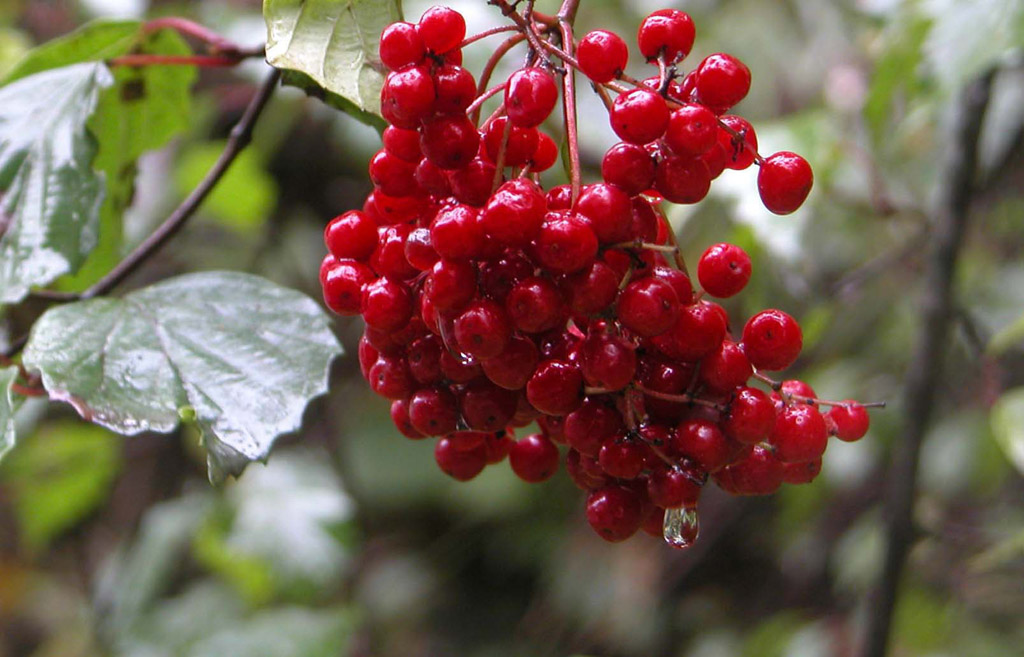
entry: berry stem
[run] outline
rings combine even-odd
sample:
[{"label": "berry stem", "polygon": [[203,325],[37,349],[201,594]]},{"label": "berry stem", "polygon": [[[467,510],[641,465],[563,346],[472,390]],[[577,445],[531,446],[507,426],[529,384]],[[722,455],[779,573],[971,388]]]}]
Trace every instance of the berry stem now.
[{"label": "berry stem", "polygon": [[678,403],[698,405],[724,412],[725,407],[710,401],[695,396],[691,394],[677,394],[665,393],[648,389],[638,384],[634,383],[633,388],[637,391],[645,395],[661,400]]},{"label": "berry stem", "polygon": [[517,33],[507,39],[498,46],[489,58],[481,72],[478,84],[478,94],[483,94],[496,66],[507,52],[527,38],[521,33]]},{"label": "berry stem", "polygon": [[148,54],[131,54],[112,58],[106,62],[110,67],[119,66],[133,67],[154,66],[173,66],[192,65],[202,68],[209,68],[232,67],[243,61],[244,57],[215,55],[170,55]]},{"label": "berry stem", "polygon": [[490,98],[500,92],[505,88],[506,84],[504,83],[491,88],[482,93],[467,107],[466,112],[467,115],[471,115],[478,114],[482,105]]},{"label": "berry stem", "polygon": [[17,383],[13,383],[9,386],[14,393],[27,397],[44,397],[48,395],[45,389],[38,387],[30,387]]},{"label": "berry stem", "polygon": [[512,31],[517,31],[518,27],[514,25],[504,25],[485,30],[477,34],[467,37],[459,44],[458,48],[463,48],[475,42],[496,34],[504,33]]},{"label": "berry stem", "polygon": [[681,271],[690,279],[690,275],[673,229],[666,216],[662,213],[661,218],[665,223],[667,240],[674,250],[673,254],[676,267]]},{"label": "berry stem", "polygon": [[[582,185],[581,169],[578,136],[575,73],[578,65],[568,67],[562,78],[563,84],[563,112],[567,135],[570,166],[571,202],[574,206],[579,197]],[[575,18],[579,0],[565,0],[558,14],[558,21],[563,47],[570,58],[573,54],[574,40],[572,23]]]},{"label": "berry stem", "polygon": [[678,247],[671,245],[663,245],[639,241],[630,241],[613,244],[610,248],[629,249],[644,249],[664,253],[669,253],[678,252]]},{"label": "berry stem", "polygon": [[511,132],[512,122],[507,120],[504,126],[495,164],[495,170],[491,187],[491,194],[494,194],[501,182],[506,158],[508,142]]},{"label": "berry stem", "polygon": [[[175,17],[171,16],[154,19],[143,24],[141,28],[142,33],[147,34],[164,29],[172,29],[183,35],[196,39],[210,46],[212,52],[216,54],[237,55],[247,51],[230,40],[204,26],[182,17]],[[260,46],[258,51],[262,54],[266,48]]]}]

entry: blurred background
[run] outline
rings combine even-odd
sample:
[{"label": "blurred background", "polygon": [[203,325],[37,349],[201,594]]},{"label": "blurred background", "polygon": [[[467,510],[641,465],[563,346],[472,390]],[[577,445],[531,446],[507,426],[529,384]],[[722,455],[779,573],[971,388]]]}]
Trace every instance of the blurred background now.
[{"label": "blurred background", "polygon": [[[768,498],[731,498],[710,486],[701,502],[702,535],[694,548],[678,552],[643,534],[617,546],[603,542],[585,524],[582,495],[563,473],[545,484],[523,485],[505,465],[489,469],[469,484],[456,484],[434,466],[431,443],[407,441],[391,426],[386,402],[373,396],[360,378],[354,350],[362,328],[358,319],[335,322],[348,353],[334,365],[331,393],[309,405],[302,434],[283,438],[266,467],[255,465],[220,489],[210,487],[195,433],[122,437],[80,422],[66,406],[26,404],[20,416],[20,444],[0,465],[0,657],[187,656],[504,656],[827,657],[855,655],[885,546],[881,510],[889,452],[901,438],[904,380],[919,326],[924,249],[950,143],[950,125],[962,86],[999,65],[980,141],[981,175],[956,281],[958,307],[934,421],[924,441],[914,513],[916,535],[895,611],[892,656],[1001,657],[1024,654],[1024,80],[1024,3],[1014,0],[790,0],[584,1],[576,29],[608,28],[630,37],[645,14],[668,5],[692,13],[699,35],[688,65],[715,51],[733,52],[754,71],[751,95],[736,109],[757,127],[762,153],[794,149],[813,163],[817,180],[809,202],[796,215],[776,218],[761,207],[753,170],[723,174],[704,203],[670,212],[690,262],[713,242],[733,241],[753,256],[752,285],[727,305],[734,318],[775,306],[796,315],[805,330],[805,352],[789,376],[804,378],[825,398],[887,400],[889,408],[872,413],[872,430],[859,444],[831,441],[819,479]],[[360,203],[370,188],[365,164],[379,146],[378,133],[294,89],[282,89],[258,123],[255,140],[181,235],[129,282],[133,287],[189,270],[250,270],[319,298],[317,278],[325,222]],[[202,71],[196,79],[185,136],[139,160],[135,200],[125,219],[125,242],[137,242],[187,194],[211,165],[267,67],[257,60],[230,71]],[[0,77],[28,49],[99,17],[187,16],[249,46],[266,39],[257,0],[1,0]],[[580,84],[582,150],[592,181],[602,153],[615,140],[599,101]],[[458,0],[472,31],[498,24],[500,14],[481,0]],[[467,66],[476,74],[492,48],[489,40],[467,49]],[[405,17],[414,21],[431,2],[405,1]],[[515,50],[506,60],[510,72],[522,59]],[[537,8],[553,12],[557,3],[541,0]]]}]

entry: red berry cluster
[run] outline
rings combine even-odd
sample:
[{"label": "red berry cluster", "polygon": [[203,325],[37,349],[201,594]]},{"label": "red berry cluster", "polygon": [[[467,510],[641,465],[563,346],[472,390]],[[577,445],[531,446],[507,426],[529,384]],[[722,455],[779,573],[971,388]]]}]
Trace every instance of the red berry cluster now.
[{"label": "red berry cluster", "polygon": [[[790,152],[759,158],[754,130],[743,118],[724,114],[747,93],[751,72],[728,54],[712,55],[678,82],[675,68],[693,46],[694,28],[689,16],[673,9],[656,12],[644,20],[637,35],[641,53],[661,74],[621,89],[628,50],[620,36],[593,31],[573,45],[549,38],[554,27],[499,1],[519,29],[516,39],[530,38],[532,61],[489,93],[461,65],[466,23],[452,8],[432,7],[417,23],[393,23],[381,34],[380,58],[390,69],[381,96],[382,113],[389,125],[368,170],[375,186],[362,208],[331,220],[324,235],[329,252],[320,269],[325,302],[338,315],[361,315],[367,325],[358,350],[362,373],[376,393],[392,400],[391,414],[397,428],[412,440],[438,435],[434,455],[442,471],[463,481],[507,457],[514,472],[527,482],[543,482],[557,471],[564,445],[566,469],[578,486],[589,492],[586,518],[603,539],[620,542],[642,527],[681,546],[693,541],[697,500],[709,476],[724,490],[741,495],[769,494],[785,483],[805,483],[817,476],[829,435],[855,441],[867,432],[868,414],[857,402],[825,403],[802,381],[775,382],[760,373],[790,366],[802,350],[802,330],[791,316],[774,308],[755,314],[735,336],[725,309],[705,297],[730,297],[742,291],[751,276],[751,260],[737,245],[710,246],[698,262],[695,291],[659,203],[697,203],[721,171],[759,164],[761,196],[772,212],[792,212],[807,198],[812,178],[808,163]],[[607,151],[602,164],[603,182],[541,188],[539,173],[553,165],[558,155],[554,141],[538,129],[556,107],[566,66],[585,72],[601,93],[620,92],[608,105],[611,127],[623,141]],[[477,112],[487,97],[504,93],[500,107],[481,124]],[[539,430],[516,441],[513,430],[536,422]],[[753,378],[768,383],[770,393],[747,385]]]}]

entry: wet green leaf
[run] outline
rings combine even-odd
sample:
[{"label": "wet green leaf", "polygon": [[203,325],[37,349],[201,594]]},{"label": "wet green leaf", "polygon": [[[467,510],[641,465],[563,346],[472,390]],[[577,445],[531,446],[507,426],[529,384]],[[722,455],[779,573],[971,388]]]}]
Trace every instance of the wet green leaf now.
[{"label": "wet green leaf", "polygon": [[0,303],[17,302],[27,294],[31,286],[46,284],[60,275],[76,271],[96,244],[100,204],[103,196],[103,178],[91,168],[97,152],[95,140],[87,132],[86,123],[96,107],[100,91],[113,85],[113,77],[103,64],[78,64],[30,75],[0,89]]},{"label": "wet green leaf", "polygon": [[[121,258],[123,243],[123,214],[134,196],[135,160],[145,152],[162,147],[173,137],[188,129],[191,113],[190,89],[197,76],[195,66],[152,66],[139,68],[118,67],[113,70],[114,85],[102,92],[88,127],[97,140],[99,148],[93,167],[105,174],[106,191],[100,212],[99,241],[76,275],[58,280],[58,288],[65,290],[81,290],[100,278]],[[87,24],[67,35],[37,47],[28,54],[7,77],[8,82],[48,69],[84,62],[98,62],[130,52],[176,55],[188,54],[192,51],[179,34],[170,29],[143,35],[139,21],[98,20]]]},{"label": "wet green leaf", "polygon": [[11,387],[18,375],[17,367],[0,368],[0,460],[7,452],[14,447],[16,440],[14,415],[20,403],[20,397],[15,396]]},{"label": "wet green leaf", "polygon": [[7,458],[0,469],[0,480],[11,493],[22,544],[31,552],[41,550],[57,535],[76,524],[100,505],[106,498],[120,465],[120,439],[102,428],[77,422],[63,422],[46,426],[21,444]]},{"label": "wet green leaf", "polygon": [[191,407],[203,435],[212,482],[240,473],[250,461],[266,459],[277,435],[298,430],[307,401],[326,391],[329,363],[342,350],[321,308],[308,297],[255,276],[231,272],[208,272],[181,276],[131,293],[120,299],[96,299],[52,308],[35,324],[23,360],[26,367],[41,371],[43,384],[52,399],[70,403],[86,419],[128,436],[145,431],[169,432],[179,424],[182,407]]},{"label": "wet green leaf", "polygon": [[391,23],[402,19],[400,4],[397,0],[265,0],[263,10],[267,28],[267,60],[272,65],[285,71],[284,82],[303,88],[309,94],[319,96],[363,121],[381,126],[379,98],[386,71],[378,56],[378,44],[381,31]]}]

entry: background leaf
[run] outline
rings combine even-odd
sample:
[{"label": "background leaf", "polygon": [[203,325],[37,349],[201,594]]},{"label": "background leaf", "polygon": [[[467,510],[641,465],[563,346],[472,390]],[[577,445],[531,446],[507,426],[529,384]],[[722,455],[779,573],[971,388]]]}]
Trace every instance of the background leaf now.
[{"label": "background leaf", "polygon": [[77,422],[60,422],[46,426],[20,445],[13,451],[0,469],[0,481],[11,492],[22,544],[32,553],[43,548],[57,535],[75,524],[104,502],[120,466],[120,441],[103,428]]},{"label": "background leaf", "polygon": [[149,430],[167,432],[177,427],[180,417],[193,418],[203,432],[211,479],[217,482],[227,474],[236,475],[252,460],[265,460],[277,435],[299,429],[306,401],[326,391],[329,363],[341,350],[320,307],[305,296],[255,276],[229,272],[210,272],[180,276],[132,293],[121,299],[98,299],[52,308],[35,324],[23,359],[26,367],[41,370],[44,385],[52,399],[70,402],[85,419],[127,435]]},{"label": "background leaf", "polygon": [[1003,394],[992,407],[990,417],[993,433],[1009,459],[1020,472],[1024,473],[1024,388],[1015,388]]},{"label": "background leaf", "polygon": [[270,64],[285,71],[284,82],[303,88],[309,94],[323,97],[328,101],[363,121],[383,127],[379,117],[379,98],[386,70],[378,58],[377,46],[381,32],[387,25],[402,18],[400,4],[395,0],[350,0],[342,2],[327,0],[264,0],[264,15],[267,26],[267,59]]},{"label": "background leaf", "polygon": [[103,177],[91,169],[98,147],[84,127],[96,106],[100,91],[114,84],[112,76],[103,64],[79,64],[29,76],[0,89],[0,262],[0,303],[17,302],[27,294],[30,286],[46,284],[62,274],[77,270],[96,243],[99,209],[103,192]]}]

